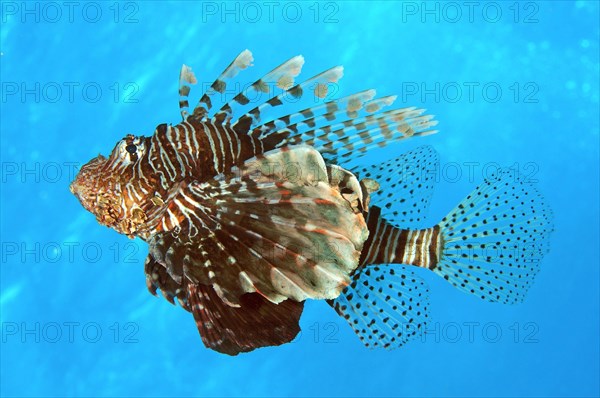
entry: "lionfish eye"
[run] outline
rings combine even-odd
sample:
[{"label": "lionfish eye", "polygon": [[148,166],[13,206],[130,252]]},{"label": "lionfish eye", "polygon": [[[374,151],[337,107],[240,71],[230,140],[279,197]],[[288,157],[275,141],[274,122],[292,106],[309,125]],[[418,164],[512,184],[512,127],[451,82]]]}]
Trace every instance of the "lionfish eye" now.
[{"label": "lionfish eye", "polygon": [[135,154],[137,150],[137,146],[134,144],[128,144],[125,149],[131,154]]}]

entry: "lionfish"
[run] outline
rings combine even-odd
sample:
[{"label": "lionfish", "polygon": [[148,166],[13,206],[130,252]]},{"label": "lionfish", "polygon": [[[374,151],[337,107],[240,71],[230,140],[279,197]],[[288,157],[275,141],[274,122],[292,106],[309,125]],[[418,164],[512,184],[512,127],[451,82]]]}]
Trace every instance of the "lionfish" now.
[{"label": "lionfish", "polygon": [[[551,211],[535,187],[515,171],[502,169],[488,178],[436,225],[424,228],[424,214],[428,206],[439,161],[437,153],[429,146],[417,148],[388,161],[365,167],[351,165],[370,151],[405,139],[435,133],[433,117],[414,107],[386,110],[395,101],[395,96],[378,97],[373,89],[326,101],[327,92],[342,78],[343,67],[334,67],[298,84],[294,82],[304,63],[303,56],[295,56],[245,88],[218,109],[213,104],[230,90],[235,77],[254,62],[251,52],[246,49],[230,64],[203,95],[190,115],[188,97],[191,85],[198,82],[190,67],[183,65],[179,82],[180,108],[183,121],[177,125],[159,124],[151,137],[128,135],[118,142],[108,158],[100,155],[82,167],[70,187],[85,209],[94,214],[98,222],[132,238],[139,237],[150,245],[145,265],[147,288],[192,313],[205,347],[231,355],[292,341],[300,331],[299,321],[306,299],[324,300],[346,320],[366,346],[394,348],[423,333],[428,319],[428,290],[425,282],[411,267],[427,268],[463,291],[492,302],[515,303],[522,301],[547,250],[552,226]],[[288,114],[285,104],[297,105],[301,99],[312,99],[312,106]],[[252,99],[267,95],[269,99],[254,107]]]}]

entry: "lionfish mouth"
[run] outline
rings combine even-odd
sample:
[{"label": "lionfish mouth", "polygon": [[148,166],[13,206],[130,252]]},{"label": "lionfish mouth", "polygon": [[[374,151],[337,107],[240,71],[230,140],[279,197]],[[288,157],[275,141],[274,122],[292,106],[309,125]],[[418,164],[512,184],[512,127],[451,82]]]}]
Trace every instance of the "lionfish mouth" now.
[{"label": "lionfish mouth", "polygon": [[90,161],[82,167],[69,186],[70,192],[75,195],[82,205],[89,211],[94,212],[92,208],[95,201],[96,193],[95,185],[100,174],[100,170],[106,160],[104,156],[100,155]]}]

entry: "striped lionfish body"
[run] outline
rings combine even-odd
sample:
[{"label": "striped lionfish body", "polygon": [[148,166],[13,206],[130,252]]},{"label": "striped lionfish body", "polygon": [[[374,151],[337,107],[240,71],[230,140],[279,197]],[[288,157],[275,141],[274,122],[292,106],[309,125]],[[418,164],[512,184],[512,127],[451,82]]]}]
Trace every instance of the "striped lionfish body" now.
[{"label": "striped lionfish body", "polygon": [[[411,268],[415,266],[433,271],[460,289],[490,301],[510,303],[520,302],[537,272],[541,257],[545,254],[552,225],[550,211],[535,188],[513,171],[503,170],[482,184],[437,225],[423,228],[424,214],[428,206],[439,158],[429,145],[409,151],[390,161],[367,167],[348,166],[373,148],[382,147],[407,138],[432,134],[436,122],[417,108],[386,109],[396,97],[376,97],[373,89],[326,102],[328,90],[342,77],[342,67],[334,67],[299,84],[293,83],[305,62],[301,56],[293,57],[216,108],[217,101],[253,61],[250,51],[243,51],[210,87],[190,114],[187,98],[196,79],[190,68],[184,65],[180,75],[180,107],[183,121],[176,125],[160,124],[150,137],[126,135],[107,158],[99,156],[82,167],[70,189],[99,222],[133,238],[138,236],[150,245],[145,267],[148,288],[192,313],[205,346],[230,355],[288,342],[297,335],[304,302],[309,299],[325,300],[346,320],[367,346],[397,347],[422,331],[427,319],[427,287]],[[313,100],[312,106],[298,107],[305,100]],[[268,100],[256,102],[255,98],[266,95]]]}]

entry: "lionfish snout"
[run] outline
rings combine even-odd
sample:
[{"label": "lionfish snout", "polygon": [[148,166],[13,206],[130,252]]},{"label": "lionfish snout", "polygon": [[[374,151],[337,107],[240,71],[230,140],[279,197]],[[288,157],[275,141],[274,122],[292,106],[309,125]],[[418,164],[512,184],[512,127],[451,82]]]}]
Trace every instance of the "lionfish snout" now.
[{"label": "lionfish snout", "polygon": [[95,210],[97,198],[97,193],[98,179],[102,165],[106,162],[106,158],[100,155],[84,165],[71,183],[69,189],[79,200],[86,210],[96,214]]}]

